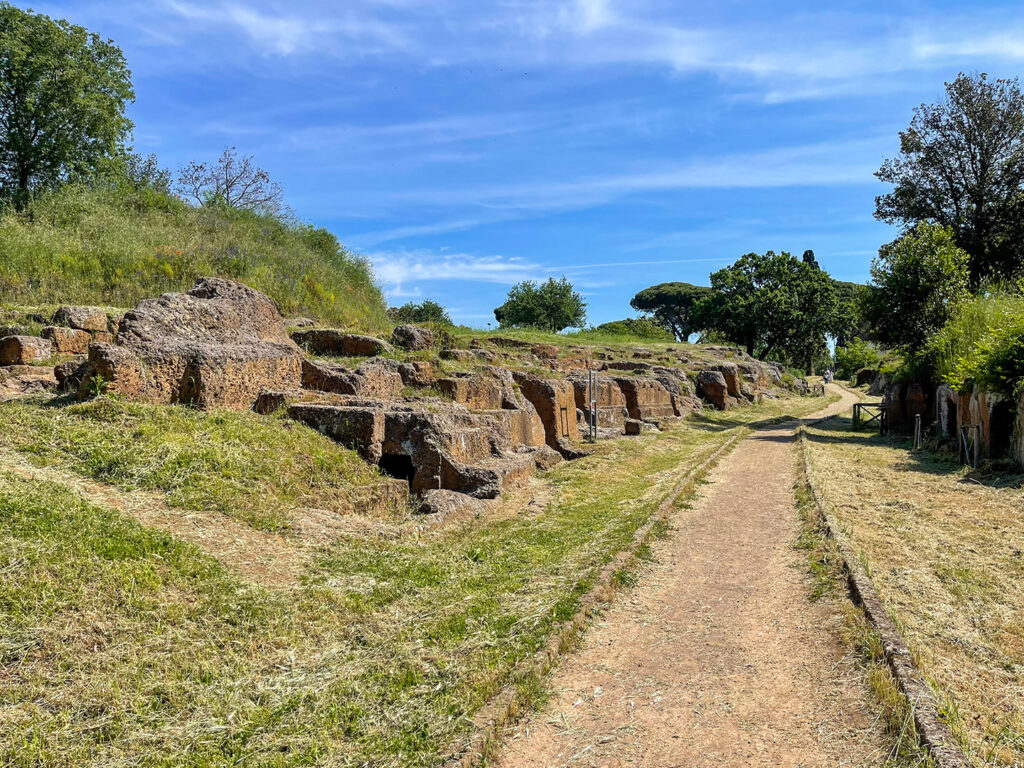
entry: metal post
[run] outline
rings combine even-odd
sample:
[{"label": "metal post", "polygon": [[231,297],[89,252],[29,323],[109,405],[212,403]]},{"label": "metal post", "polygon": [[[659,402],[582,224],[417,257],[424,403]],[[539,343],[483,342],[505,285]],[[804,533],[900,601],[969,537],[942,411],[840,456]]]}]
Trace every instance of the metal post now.
[{"label": "metal post", "polygon": [[590,407],[589,430],[589,438],[591,442],[597,442],[597,398],[596,391],[597,379],[596,370],[590,368],[589,373],[589,387],[590,393],[589,403]]},{"label": "metal post", "polygon": [[916,451],[921,449],[922,445],[922,423],[921,414],[915,414],[915,423],[913,445],[913,449]]}]

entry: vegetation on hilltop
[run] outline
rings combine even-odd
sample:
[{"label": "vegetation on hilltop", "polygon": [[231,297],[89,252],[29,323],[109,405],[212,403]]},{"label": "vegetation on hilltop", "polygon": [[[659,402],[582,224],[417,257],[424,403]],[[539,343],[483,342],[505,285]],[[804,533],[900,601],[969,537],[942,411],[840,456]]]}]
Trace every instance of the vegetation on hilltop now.
[{"label": "vegetation on hilltop", "polygon": [[0,215],[0,301],[20,304],[65,302],[131,307],[141,298],[190,289],[198,276],[215,276],[239,280],[274,297],[285,314],[308,313],[330,323],[376,331],[390,328],[383,296],[366,261],[344,249],[328,230],[289,221],[278,216],[216,204],[195,207],[149,188],[137,193],[118,183],[72,184],[38,196],[21,213],[10,209]]}]

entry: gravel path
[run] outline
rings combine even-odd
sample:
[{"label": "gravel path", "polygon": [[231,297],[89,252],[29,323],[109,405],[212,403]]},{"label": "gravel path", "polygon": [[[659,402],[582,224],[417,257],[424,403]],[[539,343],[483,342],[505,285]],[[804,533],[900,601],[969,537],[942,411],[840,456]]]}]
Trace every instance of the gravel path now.
[{"label": "gravel path", "polygon": [[[552,678],[552,705],[520,724],[495,762],[502,768],[538,768],[552,766],[647,766],[654,768],[713,766],[858,766],[882,764],[887,752],[881,726],[870,713],[863,678],[839,636],[840,613],[829,601],[810,602],[805,555],[793,547],[800,527],[792,488],[797,475],[792,423],[757,431],[722,461],[691,508],[677,512],[670,537],[653,545],[655,561],[589,632],[583,650],[566,660]],[[856,397],[833,386],[844,398],[810,419],[849,408]]]}]

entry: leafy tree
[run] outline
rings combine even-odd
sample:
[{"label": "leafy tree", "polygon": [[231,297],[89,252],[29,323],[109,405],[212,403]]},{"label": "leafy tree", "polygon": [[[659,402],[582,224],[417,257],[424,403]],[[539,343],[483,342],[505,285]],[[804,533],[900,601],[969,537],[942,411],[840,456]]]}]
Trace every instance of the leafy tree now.
[{"label": "leafy tree", "polygon": [[886,160],[875,176],[894,185],[893,191],[877,198],[875,217],[889,223],[902,223],[909,226],[919,222],[929,222],[952,228],[955,244],[968,252],[971,282],[976,287],[989,278],[1012,278],[1020,274],[1024,256],[1024,97],[1016,79],[989,80],[985,74],[969,76],[962,74],[946,86],[946,96],[940,103],[918,107],[908,129],[900,134],[900,156]]},{"label": "leafy tree", "polygon": [[153,154],[144,157],[133,152],[125,152],[120,159],[115,170],[115,180],[125,184],[134,191],[150,190],[161,195],[170,195],[172,181],[170,171],[160,166],[157,156]]},{"label": "leafy tree", "polygon": [[452,320],[443,306],[431,300],[424,300],[420,304],[409,302],[399,307],[389,308],[388,313],[395,322],[402,323],[413,323],[417,324],[434,323],[445,325],[453,325]]},{"label": "leafy tree", "polygon": [[843,281],[834,281],[838,301],[836,324],[834,331],[836,347],[844,347],[853,340],[867,337],[869,333],[868,325],[861,311],[861,294],[868,289],[863,284]]},{"label": "leafy tree", "polygon": [[621,320],[604,323],[597,326],[593,330],[611,335],[631,336],[652,341],[673,341],[675,336],[654,318],[646,317],[639,318],[628,318]]},{"label": "leafy tree", "polygon": [[110,41],[106,41],[82,27],[23,10],[4,2],[0,3],[0,192],[22,209],[36,189],[52,187],[74,176],[88,176],[105,167],[120,151],[133,126],[125,114],[125,104],[135,99],[123,52]]},{"label": "leafy tree", "polygon": [[633,309],[652,314],[656,321],[673,334],[677,340],[685,342],[691,334],[700,330],[700,324],[696,309],[700,300],[710,293],[710,288],[682,282],[669,282],[652,286],[639,292],[631,299],[630,304]]},{"label": "leafy tree", "polygon": [[843,347],[837,346],[835,350],[835,373],[838,378],[850,378],[858,371],[864,368],[874,368],[878,366],[883,358],[879,349],[871,343],[860,339],[856,339]]},{"label": "leafy tree", "polygon": [[871,335],[876,341],[912,352],[922,349],[929,337],[949,320],[958,303],[968,296],[969,272],[969,257],[954,241],[952,229],[932,224],[920,223],[891,243],[883,246],[871,267],[872,282],[862,299],[863,311],[871,329]]},{"label": "leafy tree", "polygon": [[493,311],[500,326],[505,328],[530,327],[553,332],[558,332],[568,327],[582,327],[586,322],[586,305],[581,296],[564,277],[556,281],[552,278],[541,284],[531,281],[524,281],[512,287],[504,304]]},{"label": "leafy tree", "polygon": [[781,357],[811,369],[815,360],[822,358],[827,350],[826,336],[834,334],[839,320],[837,294],[834,281],[822,270],[785,252],[779,254],[769,251],[763,255],[752,253],[743,256],[734,264],[711,275],[711,292],[698,306],[706,327],[744,345],[748,353],[763,358]]},{"label": "leafy tree", "polygon": [[283,191],[279,184],[272,180],[268,172],[255,165],[252,155],[239,155],[235,147],[227,147],[214,164],[190,162],[179,171],[178,186],[184,196],[190,198],[198,205],[204,205],[219,201],[231,207],[265,213],[279,214],[283,208]]}]

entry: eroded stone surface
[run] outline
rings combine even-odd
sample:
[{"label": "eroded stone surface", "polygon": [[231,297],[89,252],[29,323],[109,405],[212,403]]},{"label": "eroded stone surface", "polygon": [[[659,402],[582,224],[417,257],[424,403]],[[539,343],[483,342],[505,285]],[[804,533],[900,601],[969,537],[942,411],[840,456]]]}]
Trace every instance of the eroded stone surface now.
[{"label": "eroded stone surface", "polygon": [[104,310],[96,307],[80,306],[61,306],[54,314],[52,320],[54,325],[87,331],[104,332],[108,331],[108,319]]},{"label": "eroded stone surface", "polygon": [[6,366],[17,365],[26,365],[45,360],[53,356],[56,350],[53,344],[50,340],[35,336],[8,336],[0,340],[0,365]]},{"label": "eroded stone surface", "polygon": [[116,343],[93,343],[89,349],[89,371],[83,382],[83,394],[88,394],[89,381],[101,375],[109,390],[139,400],[158,403],[187,403],[205,407],[250,409],[262,389],[299,388],[302,375],[301,352],[288,336],[276,304],[265,295],[239,283],[213,278],[202,278],[187,294],[167,293],[156,299],[143,300],[122,318]]}]

